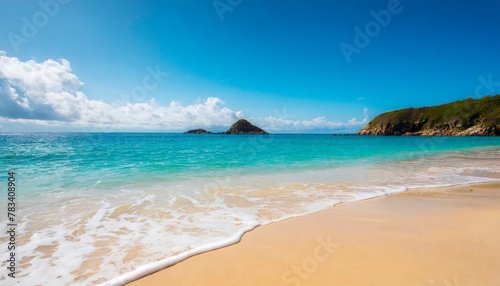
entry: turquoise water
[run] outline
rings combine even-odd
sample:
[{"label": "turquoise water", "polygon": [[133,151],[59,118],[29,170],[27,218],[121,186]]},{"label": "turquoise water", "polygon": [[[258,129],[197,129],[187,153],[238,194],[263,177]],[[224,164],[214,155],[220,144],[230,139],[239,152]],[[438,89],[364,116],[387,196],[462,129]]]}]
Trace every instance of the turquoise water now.
[{"label": "turquoise water", "polygon": [[16,170],[25,188],[25,193],[58,191],[70,188],[119,188],[126,185],[147,185],[159,181],[182,179],[197,176],[211,176],[243,169],[247,172],[261,172],[325,168],[385,161],[413,159],[452,151],[467,150],[475,150],[500,146],[500,137],[404,137],[305,135],[228,136],[224,135],[202,135],[131,133],[31,133],[31,134],[0,135],[0,158],[4,165],[4,170]]},{"label": "turquoise water", "polygon": [[[188,256],[238,241],[243,233],[259,225],[321,210],[341,202],[357,200],[401,191],[413,187],[452,185],[500,179],[500,137],[398,137],[307,135],[196,135],[153,133],[28,133],[24,134],[0,134],[1,181],[7,182],[7,170],[16,172],[17,191],[20,252],[19,285],[89,285],[102,283],[117,285],[181,260]],[[0,213],[6,213],[6,199],[1,199]]]}]

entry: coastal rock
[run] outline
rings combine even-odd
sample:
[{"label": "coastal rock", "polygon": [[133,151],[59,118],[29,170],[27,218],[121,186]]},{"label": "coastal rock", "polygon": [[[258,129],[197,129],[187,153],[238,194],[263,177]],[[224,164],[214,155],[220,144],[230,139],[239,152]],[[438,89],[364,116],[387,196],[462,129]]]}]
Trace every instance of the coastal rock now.
[{"label": "coastal rock", "polygon": [[500,95],[494,96],[488,96],[478,99],[471,98],[437,106],[416,108],[408,108],[384,113],[377,116],[356,134],[361,135],[379,135],[428,136],[500,136]]},{"label": "coastal rock", "polygon": [[240,119],[229,128],[225,133],[226,134],[268,134],[267,132],[260,128],[252,124],[248,121],[244,119]]},{"label": "coastal rock", "polygon": [[192,130],[190,130],[183,133],[185,134],[209,134],[213,133],[204,129],[194,129]]}]

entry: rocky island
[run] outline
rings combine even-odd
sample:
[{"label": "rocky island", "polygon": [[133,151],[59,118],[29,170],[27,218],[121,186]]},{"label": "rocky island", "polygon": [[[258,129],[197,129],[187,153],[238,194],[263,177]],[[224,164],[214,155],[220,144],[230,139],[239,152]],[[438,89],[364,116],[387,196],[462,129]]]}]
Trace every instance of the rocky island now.
[{"label": "rocky island", "polygon": [[229,128],[225,133],[226,134],[268,134],[267,132],[260,128],[252,124],[248,121],[244,119],[240,119]]},{"label": "rocky island", "polygon": [[408,108],[387,112],[379,115],[372,120],[362,129],[356,134],[363,135],[411,135],[434,136],[496,136],[500,135],[500,95],[488,96],[478,99],[474,99],[470,98],[436,106],[415,108]]},{"label": "rocky island", "polygon": [[184,134],[270,134],[268,133],[262,129],[254,125],[248,121],[244,119],[241,119],[236,122],[225,132],[217,133],[213,133],[204,129],[195,129],[184,132]]},{"label": "rocky island", "polygon": [[204,129],[194,129],[192,130],[190,130],[183,133],[185,134],[211,134],[213,133]]}]

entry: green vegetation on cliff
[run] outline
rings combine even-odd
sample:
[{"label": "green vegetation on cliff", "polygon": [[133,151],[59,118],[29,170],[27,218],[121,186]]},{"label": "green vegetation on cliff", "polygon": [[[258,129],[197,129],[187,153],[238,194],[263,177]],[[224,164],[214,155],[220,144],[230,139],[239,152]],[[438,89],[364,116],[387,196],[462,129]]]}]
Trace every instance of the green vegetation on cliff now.
[{"label": "green vegetation on cliff", "polygon": [[474,99],[470,98],[432,107],[408,108],[387,112],[377,116],[362,129],[357,133],[363,135],[446,135],[457,136],[480,135],[489,136],[500,135],[500,95],[488,96],[478,99]]}]

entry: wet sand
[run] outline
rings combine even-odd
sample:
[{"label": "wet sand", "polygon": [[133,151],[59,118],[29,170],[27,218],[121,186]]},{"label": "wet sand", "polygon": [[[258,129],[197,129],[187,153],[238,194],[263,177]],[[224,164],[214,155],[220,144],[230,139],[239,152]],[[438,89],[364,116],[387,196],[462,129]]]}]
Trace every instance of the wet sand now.
[{"label": "wet sand", "polygon": [[245,234],[239,243],[220,249],[198,255],[165,269],[128,284],[132,286],[147,285],[449,285],[500,285],[500,204],[500,181],[491,183],[441,188],[416,189],[397,194],[361,201],[341,204],[324,211],[259,227]]}]

